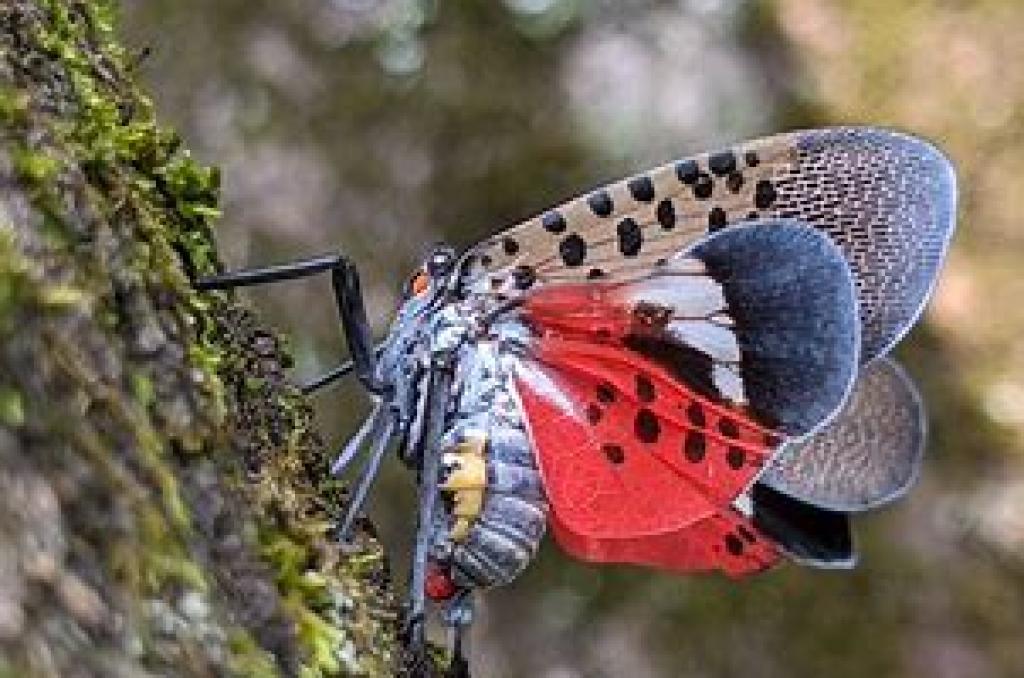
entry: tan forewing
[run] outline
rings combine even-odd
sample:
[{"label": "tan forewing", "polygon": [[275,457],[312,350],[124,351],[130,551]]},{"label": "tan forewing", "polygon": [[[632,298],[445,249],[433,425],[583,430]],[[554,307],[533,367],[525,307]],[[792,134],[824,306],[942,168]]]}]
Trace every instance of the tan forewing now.
[{"label": "tan forewing", "polygon": [[791,135],[780,135],[743,144],[722,152],[705,154],[662,166],[585,194],[502,232],[474,247],[466,256],[475,291],[511,294],[543,284],[629,277],[648,270],[713,230],[736,222],[772,215],[771,205],[772,183],[793,170],[797,156]]},{"label": "tan forewing", "polygon": [[464,283],[469,292],[513,296],[544,284],[638,277],[714,230],[746,220],[786,219],[823,230],[841,249],[854,275],[861,317],[864,362],[885,353],[914,323],[932,289],[955,225],[956,181],[952,166],[938,150],[923,140],[883,129],[839,127],[788,133],[736,145],[730,149],[683,160],[593,191],[490,238],[468,251],[463,261]]}]

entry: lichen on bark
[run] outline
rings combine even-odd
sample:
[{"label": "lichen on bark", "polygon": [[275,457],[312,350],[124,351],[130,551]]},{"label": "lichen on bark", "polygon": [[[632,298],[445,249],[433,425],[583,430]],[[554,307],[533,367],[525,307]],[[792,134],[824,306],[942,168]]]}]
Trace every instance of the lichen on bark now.
[{"label": "lichen on bark", "polygon": [[344,489],[326,473],[328,459],[307,403],[286,377],[289,354],[278,336],[228,294],[196,294],[189,278],[219,268],[213,237],[218,213],[218,172],[193,160],[176,135],[155,122],[151,105],[131,79],[135,56],[116,44],[113,3],[103,0],[8,0],[0,6],[0,676],[233,675],[381,675],[393,672],[397,613],[381,547],[365,532],[343,553],[327,534],[344,501]]}]

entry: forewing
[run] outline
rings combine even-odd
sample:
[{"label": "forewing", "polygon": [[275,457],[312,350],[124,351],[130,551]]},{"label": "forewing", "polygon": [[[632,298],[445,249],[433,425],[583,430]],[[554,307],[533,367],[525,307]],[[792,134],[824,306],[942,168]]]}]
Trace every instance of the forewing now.
[{"label": "forewing", "polygon": [[683,571],[720,569],[734,576],[762,569],[776,560],[775,548],[731,504],[760,471],[778,437],[747,419],[743,413],[701,398],[655,364],[619,347],[544,337],[534,345],[516,383],[552,511],[552,525],[558,542],[572,555],[591,561],[636,563]]},{"label": "forewing", "polygon": [[876,507],[902,496],[916,477],[923,453],[926,427],[923,404],[912,381],[896,363],[888,359],[881,359],[864,368],[850,397],[837,417],[806,440],[789,443],[775,456],[759,481],[795,499],[834,511],[855,512]]},{"label": "forewing", "polygon": [[638,276],[706,234],[746,220],[780,217],[799,221],[824,231],[840,246],[853,270],[860,304],[864,363],[883,353],[904,334],[917,317],[933,285],[954,226],[956,180],[948,160],[931,145],[906,135],[872,128],[835,128],[787,133],[741,144],[727,150],[683,160],[596,190],[505,231],[469,250],[463,261],[467,283],[473,291],[511,296],[540,285],[598,279],[623,279]]}]

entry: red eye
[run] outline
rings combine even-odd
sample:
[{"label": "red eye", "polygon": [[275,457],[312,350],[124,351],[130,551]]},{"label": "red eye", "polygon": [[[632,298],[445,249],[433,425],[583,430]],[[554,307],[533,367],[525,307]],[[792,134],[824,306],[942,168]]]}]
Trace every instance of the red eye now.
[{"label": "red eye", "polygon": [[424,271],[420,271],[414,275],[410,282],[410,290],[412,296],[419,296],[426,292],[430,285],[430,276]]}]

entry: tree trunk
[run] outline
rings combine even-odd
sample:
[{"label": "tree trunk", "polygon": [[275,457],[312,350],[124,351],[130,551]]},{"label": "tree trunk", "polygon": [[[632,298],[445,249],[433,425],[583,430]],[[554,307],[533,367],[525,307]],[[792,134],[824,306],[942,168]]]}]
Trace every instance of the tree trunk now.
[{"label": "tree trunk", "polygon": [[4,0],[0,6],[0,670],[0,676],[256,675],[382,675],[394,672],[397,609],[381,548],[364,530],[355,549],[343,553],[326,534],[344,501],[344,489],[325,472],[330,459],[313,425],[309,405],[284,375],[290,359],[277,334],[226,293],[199,294],[190,288],[190,277],[219,269],[211,230],[218,218],[218,172],[193,161],[174,133],[155,124],[150,104],[131,80],[136,58],[117,45],[112,30],[114,7],[107,0]]}]

